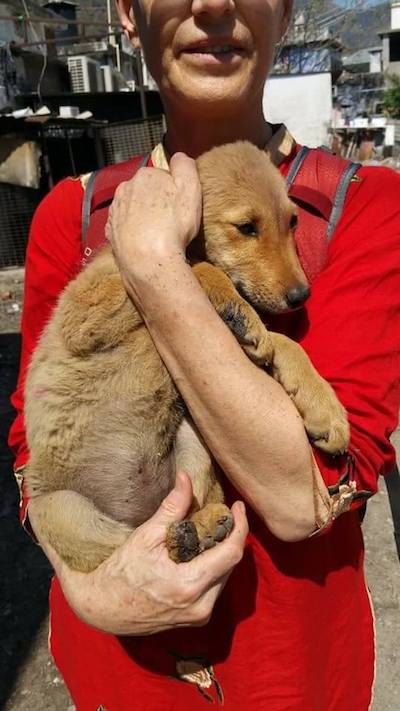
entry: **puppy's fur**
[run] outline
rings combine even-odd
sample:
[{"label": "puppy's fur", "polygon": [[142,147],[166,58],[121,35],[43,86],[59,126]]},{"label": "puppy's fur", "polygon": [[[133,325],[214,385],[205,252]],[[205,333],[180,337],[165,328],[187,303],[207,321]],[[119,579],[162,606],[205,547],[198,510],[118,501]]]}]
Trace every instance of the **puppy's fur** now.
[{"label": "puppy's fur", "polygon": [[[188,560],[225,537],[232,527],[232,519],[215,476],[210,455],[197,432],[137,310],[127,296],[110,249],[105,247],[64,291],[35,351],[26,380],[26,423],[30,458],[27,473],[31,505],[35,510],[39,536],[49,541],[71,568],[92,571],[120,545],[134,529],[149,518],[173,486],[177,468],[186,470],[192,478],[194,498],[189,519],[170,528],[167,543],[171,557],[177,561]],[[345,450],[348,442],[347,417],[329,385],[319,377],[299,345],[281,335],[268,332],[254,309],[276,312],[288,310],[288,293],[308,286],[297,256],[294,239],[296,208],[287,197],[284,181],[265,153],[246,142],[216,148],[202,156],[197,163],[204,195],[203,233],[191,251],[204,254],[207,260],[195,263],[193,270],[220,316],[225,320],[250,358],[261,366],[269,364],[271,373],[293,398],[309,434],[323,450],[334,452]]]}]

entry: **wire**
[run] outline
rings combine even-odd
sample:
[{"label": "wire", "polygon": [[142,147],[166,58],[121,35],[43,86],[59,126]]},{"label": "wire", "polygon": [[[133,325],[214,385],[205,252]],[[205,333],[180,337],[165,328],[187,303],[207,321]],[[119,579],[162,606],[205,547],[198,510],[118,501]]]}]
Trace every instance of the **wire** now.
[{"label": "wire", "polygon": [[29,23],[32,33],[36,38],[38,42],[38,49],[42,52],[43,58],[43,62],[36,89],[36,93],[39,99],[40,105],[43,105],[43,101],[41,91],[41,87],[42,83],[48,64],[48,58],[47,47],[46,43],[42,41],[32,22],[30,18],[30,12],[26,2],[26,0],[22,0],[23,5],[27,19]]},{"label": "wire", "polygon": [[41,107],[43,104],[43,100],[41,92],[41,87],[42,83],[48,64],[48,57],[47,53],[43,53],[43,63],[41,73],[38,81],[36,93],[38,94],[39,101]]}]

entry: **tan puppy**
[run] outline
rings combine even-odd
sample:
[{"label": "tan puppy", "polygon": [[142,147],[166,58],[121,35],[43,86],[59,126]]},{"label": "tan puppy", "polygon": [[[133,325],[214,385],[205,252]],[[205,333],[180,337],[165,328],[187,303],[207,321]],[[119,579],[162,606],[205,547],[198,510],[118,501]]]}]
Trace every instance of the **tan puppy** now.
[{"label": "tan puppy", "polygon": [[[215,477],[211,458],[195,428],[137,310],[127,296],[110,249],[105,247],[64,291],[35,351],[26,381],[26,421],[30,460],[27,470],[31,507],[35,507],[39,536],[47,540],[71,567],[88,572],[96,567],[136,528],[150,517],[173,486],[178,467],[191,475],[195,500],[188,520],[170,527],[167,543],[171,557],[177,561],[188,560],[225,537],[232,527],[232,517],[224,502],[221,488]],[[215,148],[197,161],[204,197],[204,233],[191,250],[207,258],[192,268],[217,311],[234,333],[248,355],[260,366],[270,365],[270,371],[292,397],[305,422],[306,429],[317,445],[331,453],[345,450],[349,441],[346,415],[329,385],[321,379],[300,347],[286,337],[268,332],[253,307],[277,313],[300,305],[308,295],[308,284],[297,257],[294,239],[296,208],[287,197],[284,181],[265,153],[245,142]]]}]

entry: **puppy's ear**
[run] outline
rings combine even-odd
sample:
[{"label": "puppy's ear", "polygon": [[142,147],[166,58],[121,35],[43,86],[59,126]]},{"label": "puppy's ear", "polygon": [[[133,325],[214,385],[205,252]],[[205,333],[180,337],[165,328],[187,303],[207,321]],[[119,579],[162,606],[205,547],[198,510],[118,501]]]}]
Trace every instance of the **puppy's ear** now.
[{"label": "puppy's ear", "polygon": [[133,10],[132,0],[115,0],[116,8],[119,17],[120,23],[126,37],[136,49],[139,49],[141,45]]}]

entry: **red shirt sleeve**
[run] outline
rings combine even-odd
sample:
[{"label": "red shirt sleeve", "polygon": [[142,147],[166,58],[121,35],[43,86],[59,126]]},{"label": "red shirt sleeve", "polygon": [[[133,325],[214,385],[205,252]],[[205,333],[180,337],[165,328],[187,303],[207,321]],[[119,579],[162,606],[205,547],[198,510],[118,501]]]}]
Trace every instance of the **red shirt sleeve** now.
[{"label": "red shirt sleeve", "polygon": [[[354,480],[358,489],[376,493],[378,476],[389,472],[395,463],[395,454],[388,438],[397,426],[400,397],[400,176],[385,168],[361,168],[358,174],[361,180],[350,185],[343,214],[329,249],[327,266],[315,281],[307,308],[308,326],[300,341],[320,374],[330,382],[348,412],[351,429],[350,451],[352,455]],[[343,459],[327,457],[316,451],[317,461],[326,485],[336,484],[344,469]]]},{"label": "red shirt sleeve", "polygon": [[17,387],[12,397],[12,403],[18,414],[9,432],[9,444],[16,457],[15,468],[17,469],[27,462],[29,455],[26,440],[23,414],[24,400],[24,384],[27,367],[39,337],[57,301],[59,294],[76,273],[80,258],[81,207],[83,194],[81,181],[69,178],[62,181],[46,196],[37,209],[32,222],[27,250],[25,274],[24,301],[21,329],[22,335],[22,348],[20,369]]}]

